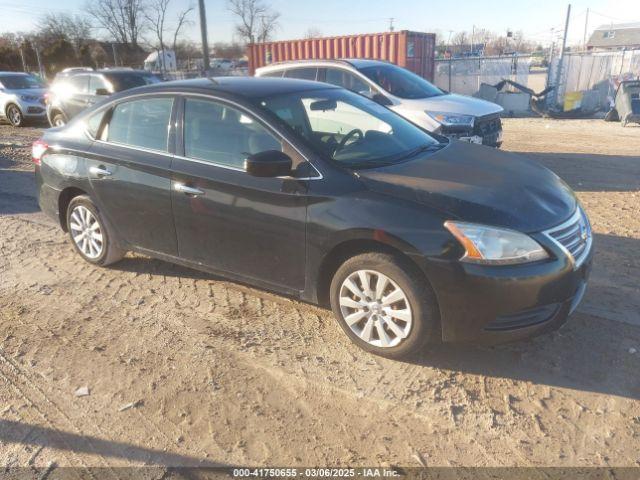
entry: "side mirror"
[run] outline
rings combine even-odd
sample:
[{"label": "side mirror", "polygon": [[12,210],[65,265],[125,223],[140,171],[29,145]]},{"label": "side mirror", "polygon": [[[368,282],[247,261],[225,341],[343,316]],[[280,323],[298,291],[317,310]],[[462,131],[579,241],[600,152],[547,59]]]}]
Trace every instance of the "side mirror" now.
[{"label": "side mirror", "polygon": [[106,96],[110,95],[110,92],[105,88],[98,88],[97,90],[96,88],[95,94],[99,96]]},{"label": "side mirror", "polygon": [[372,96],[372,100],[381,105],[386,106],[392,105],[391,99],[390,101],[389,98],[384,95],[380,93],[376,93]]},{"label": "side mirror", "polygon": [[287,176],[291,174],[292,162],[291,158],[283,152],[276,150],[268,150],[251,155],[245,159],[245,166],[246,172],[250,175],[258,177],[272,177]]}]

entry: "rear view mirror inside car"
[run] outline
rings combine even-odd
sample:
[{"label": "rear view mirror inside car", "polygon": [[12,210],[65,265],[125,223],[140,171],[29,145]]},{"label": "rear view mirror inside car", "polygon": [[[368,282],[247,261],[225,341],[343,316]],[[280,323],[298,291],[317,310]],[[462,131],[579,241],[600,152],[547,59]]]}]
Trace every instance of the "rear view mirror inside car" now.
[{"label": "rear view mirror inside car", "polygon": [[326,100],[321,100],[315,101],[310,104],[310,111],[318,111],[335,110],[337,107],[337,101],[328,99]]}]

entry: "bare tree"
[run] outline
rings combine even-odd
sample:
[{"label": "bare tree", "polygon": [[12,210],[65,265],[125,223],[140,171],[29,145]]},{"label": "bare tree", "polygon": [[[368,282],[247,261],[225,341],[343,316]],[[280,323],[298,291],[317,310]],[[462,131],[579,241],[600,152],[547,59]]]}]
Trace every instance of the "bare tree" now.
[{"label": "bare tree", "polygon": [[76,48],[79,48],[80,44],[90,39],[92,27],[89,19],[81,15],[73,15],[66,13],[47,13],[39,19],[37,27],[40,33],[45,33],[51,36],[65,37],[75,44]]},{"label": "bare tree", "polygon": [[[167,25],[167,10],[172,0],[152,0],[145,12],[145,18],[157,41],[157,45],[160,49],[164,50],[166,46],[165,39],[165,32],[171,29],[171,25]],[[190,23],[188,16],[194,10],[193,6],[179,12],[177,17],[177,21],[173,29],[172,40],[172,49],[175,50],[180,31],[184,26]]]},{"label": "bare tree", "polygon": [[[171,0],[152,0],[145,11],[144,15],[149,27],[153,33],[157,42],[152,42],[162,53],[160,60],[162,69],[164,69],[165,51],[166,50],[165,35],[166,31],[171,28],[167,24],[167,11]],[[178,13],[178,20],[173,33],[172,49],[175,53],[179,33],[183,26],[189,23],[188,16],[194,9],[190,7]]]},{"label": "bare tree", "polygon": [[167,9],[171,0],[154,0],[145,11],[144,14],[145,18],[157,41],[157,47],[160,51],[165,49],[164,39],[165,24]]},{"label": "bare tree", "polygon": [[145,26],[145,7],[144,0],[89,0],[84,10],[97,22],[99,27],[104,29],[112,36],[115,41],[135,47],[137,47],[141,33]]},{"label": "bare tree", "polygon": [[242,57],[244,53],[244,49],[242,45],[238,43],[233,43],[217,42],[213,45],[213,49],[216,57],[228,59],[233,59]]},{"label": "bare tree", "polygon": [[65,13],[48,13],[40,18],[37,27],[37,36],[40,40],[40,43],[48,44],[54,39],[58,41],[64,40],[72,44],[75,60],[82,62],[82,49],[87,46],[91,39],[91,23],[86,17],[79,15],[73,15]]},{"label": "bare tree", "polygon": [[262,42],[269,40],[279,25],[280,14],[274,11],[266,4],[261,0],[229,0],[229,10],[238,17],[239,23],[236,27],[236,31],[241,38],[247,43]]},{"label": "bare tree", "polygon": [[172,48],[175,52],[177,45],[180,31],[184,26],[192,24],[191,20],[187,18],[192,11],[194,11],[194,7],[190,7],[178,13],[178,20],[176,24],[173,36]]}]

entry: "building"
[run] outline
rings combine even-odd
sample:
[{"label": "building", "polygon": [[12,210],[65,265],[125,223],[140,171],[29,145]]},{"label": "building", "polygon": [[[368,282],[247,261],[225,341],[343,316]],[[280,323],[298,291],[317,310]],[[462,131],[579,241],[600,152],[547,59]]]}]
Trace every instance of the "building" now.
[{"label": "building", "polygon": [[587,43],[587,49],[599,51],[621,50],[640,49],[640,22],[616,24],[603,25],[595,30]]}]

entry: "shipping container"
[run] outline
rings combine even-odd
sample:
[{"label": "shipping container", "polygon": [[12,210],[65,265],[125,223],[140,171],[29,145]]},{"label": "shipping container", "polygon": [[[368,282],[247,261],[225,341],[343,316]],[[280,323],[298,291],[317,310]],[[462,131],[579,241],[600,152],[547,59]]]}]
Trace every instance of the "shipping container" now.
[{"label": "shipping container", "polygon": [[428,80],[433,82],[435,55],[435,34],[409,31],[403,31],[296,40],[270,42],[250,44],[247,48],[247,55],[249,63],[249,74],[253,76],[255,69],[278,62],[302,60],[363,58],[385,60],[410,70]]}]

